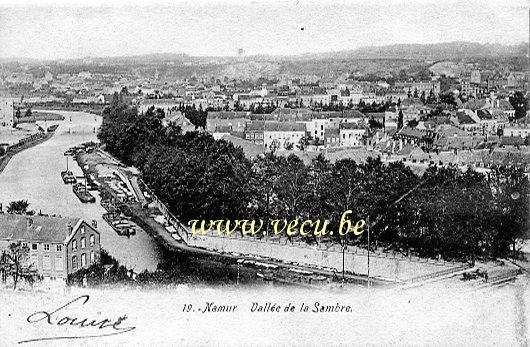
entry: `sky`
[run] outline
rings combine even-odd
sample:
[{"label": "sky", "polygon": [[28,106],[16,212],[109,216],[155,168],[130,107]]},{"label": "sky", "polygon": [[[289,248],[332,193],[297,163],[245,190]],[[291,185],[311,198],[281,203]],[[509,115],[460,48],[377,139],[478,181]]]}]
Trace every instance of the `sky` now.
[{"label": "sky", "polygon": [[17,57],[47,59],[135,55],[154,53],[181,53],[204,56],[235,56],[241,48],[247,55],[260,54],[285,55],[354,49],[363,46],[377,46],[399,43],[434,43],[456,41],[469,41],[483,43],[515,44],[529,41],[529,0],[492,1],[444,0],[374,0],[337,0],[333,1],[295,0],[272,1],[258,0],[249,1],[205,0],[164,2],[160,1],[141,1],[136,5],[131,1],[94,0],[90,1],[24,1],[0,0],[0,58]]}]

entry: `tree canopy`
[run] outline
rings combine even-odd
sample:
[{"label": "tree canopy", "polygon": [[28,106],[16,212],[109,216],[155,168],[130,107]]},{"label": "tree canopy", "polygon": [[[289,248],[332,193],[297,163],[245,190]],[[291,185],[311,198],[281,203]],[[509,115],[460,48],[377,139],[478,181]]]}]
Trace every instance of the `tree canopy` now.
[{"label": "tree canopy", "polygon": [[[163,126],[160,114],[151,109],[140,115],[133,109],[116,104],[104,112],[104,120],[98,136],[109,152],[128,165],[133,165],[139,169],[146,183],[184,224],[191,220],[261,219],[269,221],[275,219],[329,220],[329,228],[337,230],[342,212],[352,210],[351,219],[365,219],[369,216],[373,224],[371,240],[392,249],[405,253],[414,252],[425,257],[443,257],[449,259],[471,259],[476,255],[499,256],[507,254],[517,238],[523,236],[528,228],[528,181],[523,172],[513,168],[495,168],[489,176],[470,170],[463,171],[455,167],[438,168],[432,165],[421,178],[400,162],[387,164],[376,158],[368,158],[363,164],[347,159],[330,162],[320,155],[307,165],[296,155],[278,156],[270,153],[252,160],[246,158],[242,150],[223,140],[216,140],[205,132],[183,132],[175,125]],[[349,234],[345,241],[337,234],[333,236],[336,241],[366,245],[366,232],[359,237]],[[319,242],[315,238],[307,236],[306,242]]]}]

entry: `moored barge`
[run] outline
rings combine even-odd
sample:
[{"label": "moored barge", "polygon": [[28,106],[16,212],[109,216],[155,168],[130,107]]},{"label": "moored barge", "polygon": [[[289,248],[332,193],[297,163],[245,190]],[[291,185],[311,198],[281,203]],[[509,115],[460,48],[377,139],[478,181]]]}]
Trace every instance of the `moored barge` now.
[{"label": "moored barge", "polygon": [[71,171],[62,171],[61,174],[62,179],[65,184],[75,184],[77,181],[76,177],[74,175]]},{"label": "moored barge", "polygon": [[82,203],[93,203],[96,201],[95,197],[91,194],[90,194],[86,188],[82,183],[78,183],[73,186],[73,191]]}]

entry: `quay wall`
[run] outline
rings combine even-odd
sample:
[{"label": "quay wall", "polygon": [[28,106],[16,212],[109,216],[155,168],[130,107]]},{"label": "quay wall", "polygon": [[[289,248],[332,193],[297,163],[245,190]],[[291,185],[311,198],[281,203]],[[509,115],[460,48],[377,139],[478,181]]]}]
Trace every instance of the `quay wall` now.
[{"label": "quay wall", "polygon": [[[343,253],[340,244],[328,247],[324,245],[314,246],[296,242],[294,244],[285,239],[265,241],[248,237],[223,237],[208,235],[196,235],[188,237],[188,245],[208,249],[225,252],[229,252],[273,258],[277,260],[293,262],[335,269],[338,273],[342,272]],[[423,259],[415,257],[405,257],[391,253],[374,253],[370,252],[370,276],[398,282],[409,282],[420,277],[426,277],[432,274],[441,273],[449,273],[462,267],[463,263],[456,263]],[[344,269],[355,274],[366,275],[368,268],[367,250],[350,246],[344,253]]]}]

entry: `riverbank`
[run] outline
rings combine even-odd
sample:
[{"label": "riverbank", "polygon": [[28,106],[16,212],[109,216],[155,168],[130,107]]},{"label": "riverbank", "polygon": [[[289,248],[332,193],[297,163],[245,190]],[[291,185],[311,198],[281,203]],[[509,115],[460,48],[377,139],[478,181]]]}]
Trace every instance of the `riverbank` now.
[{"label": "riverbank", "polygon": [[38,121],[62,121],[66,118],[65,117],[59,114],[51,112],[34,111],[30,117],[22,117],[16,118],[16,122],[17,124],[24,123],[34,123]]},{"label": "riverbank", "polygon": [[0,157],[0,174],[1,174],[13,156],[27,149],[31,148],[40,144],[50,139],[54,134],[53,132],[49,133],[43,133],[34,140],[24,142],[19,145],[10,146],[6,154]]},{"label": "riverbank", "polygon": [[36,104],[32,104],[31,107],[38,111],[42,110],[76,112],[80,112],[89,113],[97,115],[101,115],[102,112],[106,106],[101,104],[82,104],[60,103],[38,103]]}]

